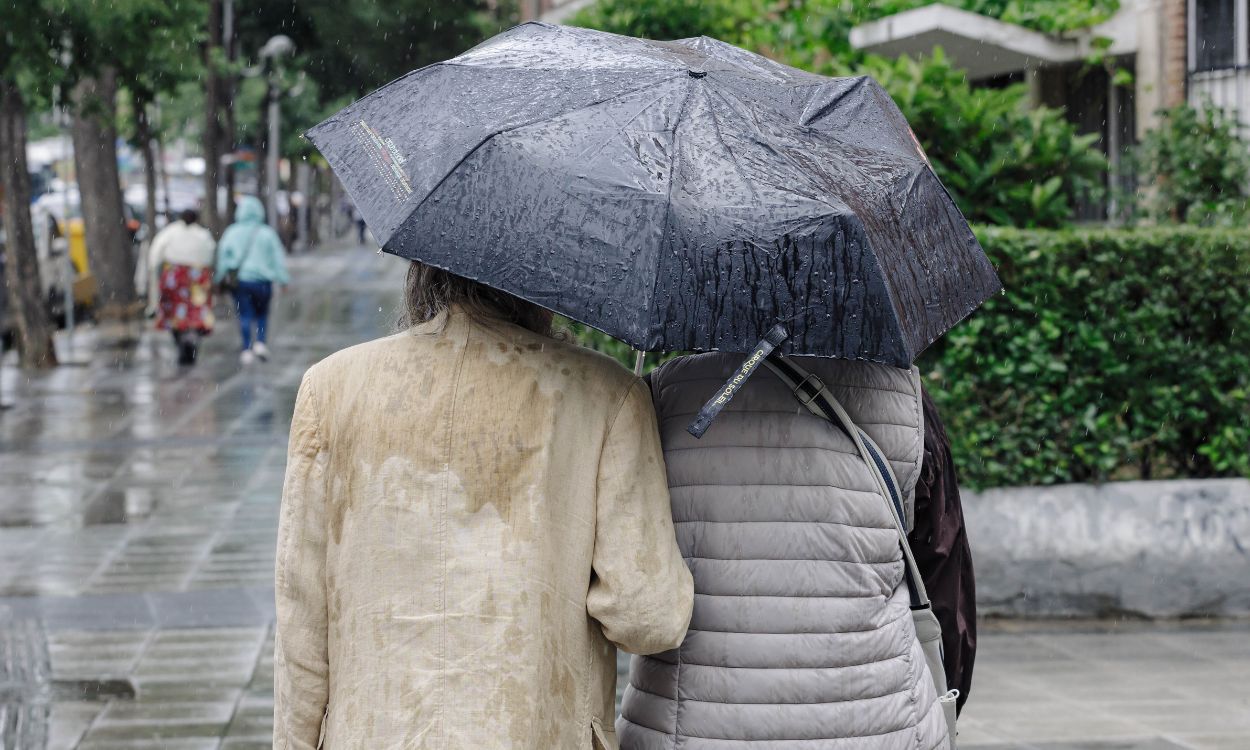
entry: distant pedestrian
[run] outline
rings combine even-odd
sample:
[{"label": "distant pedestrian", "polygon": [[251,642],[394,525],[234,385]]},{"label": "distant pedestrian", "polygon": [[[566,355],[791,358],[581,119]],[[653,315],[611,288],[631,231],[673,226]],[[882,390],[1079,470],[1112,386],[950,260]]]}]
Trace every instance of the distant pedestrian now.
[{"label": "distant pedestrian", "polygon": [[265,223],[264,208],[257,198],[249,196],[241,199],[236,212],[236,222],[227,228],[220,241],[216,272],[217,281],[232,292],[236,303],[241,335],[240,362],[246,366],[256,359],[267,360],[270,352],[266,344],[269,309],[275,283],[283,287],[290,282],[285,262],[285,251],[276,231]]},{"label": "distant pedestrian", "polygon": [[212,309],[213,263],[215,243],[209,231],[198,223],[198,213],[194,210],[184,210],[178,220],[169,224],[155,236],[148,253],[149,303],[157,315],[157,329],[170,330],[179,352],[178,364],[189,366],[196,362],[200,340],[212,331],[215,320]]}]

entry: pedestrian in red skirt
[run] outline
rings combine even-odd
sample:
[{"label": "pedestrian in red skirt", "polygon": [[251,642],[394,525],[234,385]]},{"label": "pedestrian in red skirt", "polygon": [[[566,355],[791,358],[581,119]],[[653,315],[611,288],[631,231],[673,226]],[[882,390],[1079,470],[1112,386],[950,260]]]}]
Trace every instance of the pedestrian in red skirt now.
[{"label": "pedestrian in red skirt", "polygon": [[153,279],[151,287],[158,298],[156,327],[170,331],[178,348],[180,365],[191,365],[195,363],[201,338],[211,333],[215,321],[212,308],[213,272],[215,243],[209,231],[198,224],[198,213],[193,210],[184,210],[176,221],[161,230],[155,237],[149,253],[149,269]]}]

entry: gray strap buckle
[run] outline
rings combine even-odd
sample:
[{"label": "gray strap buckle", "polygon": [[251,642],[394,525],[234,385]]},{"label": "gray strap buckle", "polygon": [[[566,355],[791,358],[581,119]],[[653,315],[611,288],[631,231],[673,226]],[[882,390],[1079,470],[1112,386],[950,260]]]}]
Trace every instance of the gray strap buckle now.
[{"label": "gray strap buckle", "polygon": [[[793,391],[794,396],[806,407],[810,408],[812,404],[819,396],[825,387],[822,381],[814,374],[808,373],[801,382],[794,386]],[[810,395],[805,394],[804,389],[810,387]]]}]

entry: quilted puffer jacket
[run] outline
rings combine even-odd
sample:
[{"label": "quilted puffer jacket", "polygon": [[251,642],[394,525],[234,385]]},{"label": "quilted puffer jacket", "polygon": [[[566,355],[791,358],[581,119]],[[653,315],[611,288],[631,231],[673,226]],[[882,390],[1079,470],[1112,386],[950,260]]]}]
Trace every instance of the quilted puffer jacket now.
[{"label": "quilted puffer jacket", "polygon": [[[935,750],[949,747],[945,720],[912,622],[897,529],[869,470],[845,434],[803,408],[775,375],[761,367],[699,441],[684,430],[705,400],[739,367],[742,356],[713,353],[675,359],[653,373],[652,385],[666,461],[678,544],[694,576],[696,597],[689,632],[678,650],[633,659],[616,730],[623,750]],[[911,506],[922,455],[923,423],[918,373],[867,363],[800,358],[801,365],[820,377],[855,420],[885,452]]]}]

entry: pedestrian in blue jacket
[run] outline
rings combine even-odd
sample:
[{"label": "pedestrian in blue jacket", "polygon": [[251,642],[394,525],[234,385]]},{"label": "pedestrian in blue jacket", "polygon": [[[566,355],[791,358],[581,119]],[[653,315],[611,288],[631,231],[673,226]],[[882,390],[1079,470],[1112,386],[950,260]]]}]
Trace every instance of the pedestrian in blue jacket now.
[{"label": "pedestrian in blue jacket", "polygon": [[236,221],[227,228],[218,245],[218,255],[215,279],[220,283],[233,271],[237,271],[237,280],[233,290],[241,332],[241,345],[240,362],[246,366],[256,359],[267,360],[270,353],[266,343],[269,308],[275,282],[284,288],[290,281],[285,262],[285,251],[276,231],[265,223],[264,208],[257,198],[248,196],[241,199],[236,210]]}]

